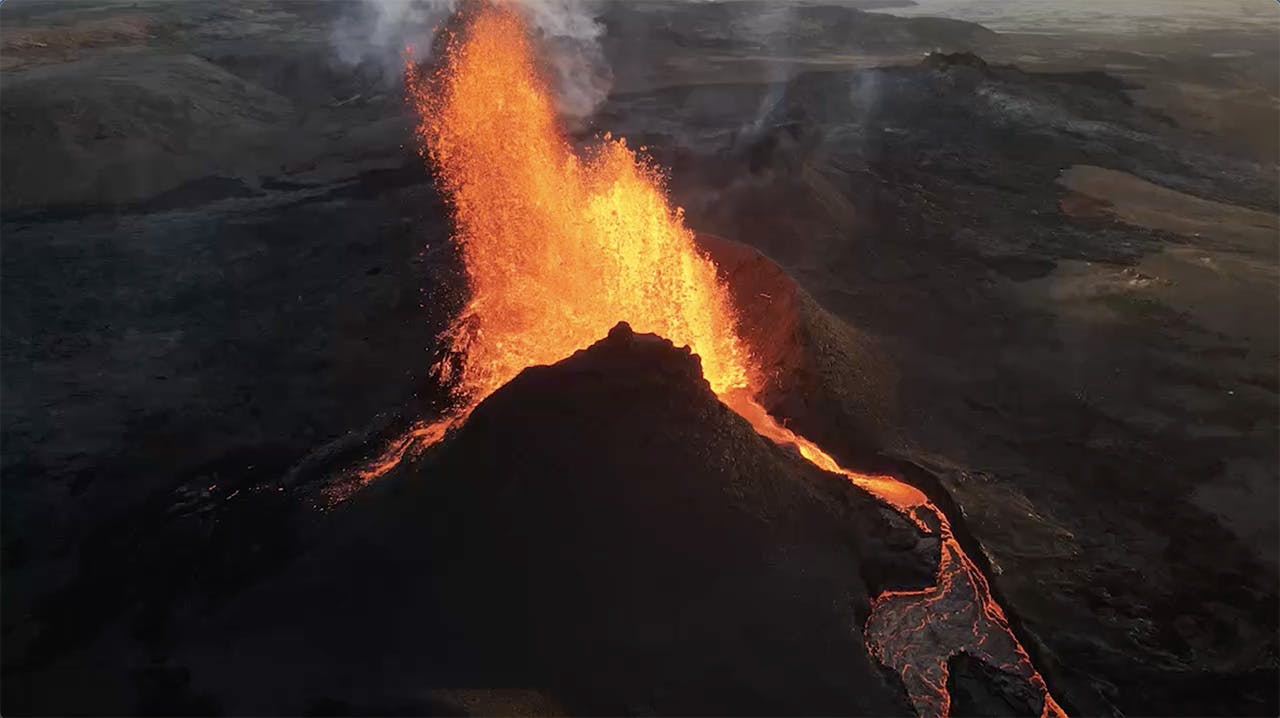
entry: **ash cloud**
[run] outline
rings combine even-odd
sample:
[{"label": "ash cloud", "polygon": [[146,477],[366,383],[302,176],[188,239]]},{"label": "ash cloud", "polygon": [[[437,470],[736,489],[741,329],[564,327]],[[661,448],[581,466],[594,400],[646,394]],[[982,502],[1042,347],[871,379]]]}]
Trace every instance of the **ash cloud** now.
[{"label": "ash cloud", "polygon": [[[612,84],[612,73],[601,46],[605,30],[592,5],[584,0],[508,0],[509,4],[523,14],[542,46],[548,79],[552,82],[560,112],[568,119],[577,121],[589,117],[607,97]],[[332,35],[338,59],[345,64],[381,66],[383,79],[398,78],[406,50],[410,49],[414,60],[426,60],[435,34],[466,0],[360,0],[334,27]]]}]

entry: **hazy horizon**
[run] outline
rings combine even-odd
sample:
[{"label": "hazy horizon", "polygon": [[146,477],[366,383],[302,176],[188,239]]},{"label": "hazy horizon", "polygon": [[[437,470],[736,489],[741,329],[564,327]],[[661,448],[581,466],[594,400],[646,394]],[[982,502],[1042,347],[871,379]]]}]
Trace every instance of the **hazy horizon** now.
[{"label": "hazy horizon", "polygon": [[1123,3],[1112,0],[1074,0],[1068,3],[1057,0],[915,0],[915,6],[888,8],[875,11],[904,16],[939,16],[975,22],[1000,32],[1055,33],[1059,32],[1138,33],[1177,32],[1191,30],[1252,29],[1260,31],[1280,29],[1280,4],[1272,0],[1129,0]]}]

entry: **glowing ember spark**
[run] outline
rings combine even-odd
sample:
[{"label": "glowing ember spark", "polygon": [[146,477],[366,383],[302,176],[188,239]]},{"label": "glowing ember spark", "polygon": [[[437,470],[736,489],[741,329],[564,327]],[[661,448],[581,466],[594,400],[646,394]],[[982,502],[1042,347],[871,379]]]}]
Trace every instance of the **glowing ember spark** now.
[{"label": "glowing ember spark", "polygon": [[471,300],[443,336],[452,356],[437,366],[438,377],[452,386],[457,409],[436,423],[418,426],[357,474],[365,482],[389,470],[406,454],[437,442],[482,400],[526,367],[553,363],[594,342],[624,319],[638,332],[655,333],[687,346],[700,356],[705,377],[718,396],[768,439],[794,448],[817,467],[842,476],[902,513],[923,532],[940,538],[940,560],[935,585],[919,591],[888,591],[874,599],[865,634],[871,654],[899,672],[919,716],[946,716],[951,703],[946,688],[949,658],[963,651],[1026,681],[1044,697],[1043,716],[1064,715],[1012,632],[982,573],[961,548],[945,515],[918,490],[891,477],[862,475],[843,468],[818,446],[778,424],[755,399],[760,377],[739,337],[733,306],[712,262],[698,250],[679,210],[671,209],[658,171],[628,148],[624,140],[607,136],[590,151],[578,154],[570,146],[559,123],[548,88],[538,71],[533,44],[517,14],[501,4],[475,4],[460,33],[448,39],[443,69],[429,78],[408,67],[408,96],[420,115],[419,139],[453,208],[458,246],[466,267]]}]

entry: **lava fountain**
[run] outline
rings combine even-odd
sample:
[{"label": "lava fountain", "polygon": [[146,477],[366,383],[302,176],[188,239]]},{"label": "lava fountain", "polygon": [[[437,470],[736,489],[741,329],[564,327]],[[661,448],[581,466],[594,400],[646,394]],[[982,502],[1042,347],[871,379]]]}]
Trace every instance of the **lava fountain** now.
[{"label": "lava fountain", "polygon": [[442,337],[449,350],[434,372],[451,389],[454,409],[437,422],[420,424],[359,472],[358,479],[368,481],[397,464],[406,452],[418,451],[440,440],[486,397],[528,366],[554,363],[606,335],[618,321],[628,321],[635,331],[661,335],[698,353],[706,380],[719,397],[767,438],[793,448],[818,467],[842,476],[902,513],[922,531],[940,540],[940,560],[935,585],[920,591],[889,591],[875,598],[864,634],[872,655],[898,672],[919,716],[948,715],[947,660],[964,651],[1025,681],[1043,698],[1043,716],[1063,715],[991,594],[986,578],[958,544],[946,516],[918,490],[889,476],[862,475],[841,467],[821,448],[779,424],[755,399],[761,378],[738,331],[735,309],[712,261],[698,249],[680,211],[669,205],[661,172],[620,139],[606,135],[587,151],[572,148],[558,119],[550,90],[538,68],[536,48],[517,12],[503,4],[477,3],[465,10],[456,31],[444,38],[444,63],[431,75],[407,68],[407,96],[419,115],[418,140],[453,211],[456,243],[466,270],[470,300]]}]

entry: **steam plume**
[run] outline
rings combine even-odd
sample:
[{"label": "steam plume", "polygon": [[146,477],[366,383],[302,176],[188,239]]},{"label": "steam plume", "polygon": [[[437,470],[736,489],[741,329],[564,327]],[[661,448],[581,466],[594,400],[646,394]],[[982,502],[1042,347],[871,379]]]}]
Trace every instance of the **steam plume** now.
[{"label": "steam plume", "polygon": [[[547,71],[556,94],[558,109],[568,119],[576,121],[588,117],[606,99],[612,83],[612,74],[601,47],[604,28],[586,0],[498,0],[518,8],[538,38],[548,64]],[[419,61],[432,46],[432,37],[462,2],[458,0],[360,0],[352,11],[338,21],[332,33],[338,59],[348,65],[373,64],[383,66],[387,78],[398,77],[406,48],[411,48]]]}]

